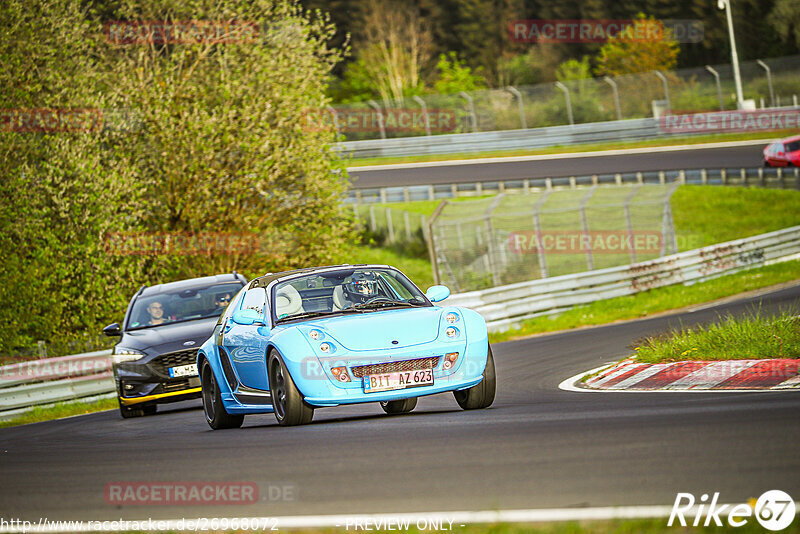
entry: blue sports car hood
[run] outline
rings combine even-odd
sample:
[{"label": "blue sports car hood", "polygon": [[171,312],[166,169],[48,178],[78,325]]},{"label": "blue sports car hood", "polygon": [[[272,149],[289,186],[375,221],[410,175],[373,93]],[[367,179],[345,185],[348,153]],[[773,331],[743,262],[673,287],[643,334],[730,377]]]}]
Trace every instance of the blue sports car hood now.
[{"label": "blue sports car hood", "polygon": [[438,337],[442,309],[437,307],[426,307],[424,308],[404,308],[345,315],[312,321],[305,324],[318,328],[331,337],[345,348],[352,351],[363,351],[406,347],[432,342]]}]

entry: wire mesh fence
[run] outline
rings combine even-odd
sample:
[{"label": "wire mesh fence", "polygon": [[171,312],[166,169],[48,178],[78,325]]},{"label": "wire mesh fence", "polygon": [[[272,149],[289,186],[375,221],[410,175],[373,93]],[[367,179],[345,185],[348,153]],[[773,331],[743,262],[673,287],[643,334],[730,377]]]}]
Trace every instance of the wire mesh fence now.
[{"label": "wire mesh fence", "polygon": [[458,202],[445,201],[432,217],[430,225],[430,243],[436,281],[448,285],[457,293],[542,278],[575,273],[651,260],[678,251],[669,199],[679,184],[651,185],[643,184],[617,187],[594,186],[589,188],[533,191],[525,195],[499,195],[489,198]]},{"label": "wire mesh fence", "polygon": [[[654,116],[654,103],[673,113],[682,114],[737,109],[732,66],[726,64],[698,68],[680,69],[663,73],[650,72],[607,78],[588,79],[449,94],[434,94],[406,98],[398,102],[363,102],[339,105],[328,110],[329,117],[347,141],[531,128],[650,117]],[[769,71],[756,61],[741,62],[741,69],[744,97],[763,107],[797,106],[800,95],[800,56],[788,56],[763,60]]]}]

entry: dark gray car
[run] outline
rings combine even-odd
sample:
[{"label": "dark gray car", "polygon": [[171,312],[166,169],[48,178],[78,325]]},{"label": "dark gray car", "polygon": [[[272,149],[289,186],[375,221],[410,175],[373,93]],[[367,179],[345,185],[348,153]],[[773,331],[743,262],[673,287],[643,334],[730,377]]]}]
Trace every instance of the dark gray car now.
[{"label": "dark gray car", "polygon": [[210,336],[219,317],[229,302],[248,281],[243,275],[235,273],[178,281],[149,287],[143,286],[133,297],[128,307],[122,326],[116,322],[102,329],[107,336],[121,336],[112,353],[113,370],[121,415],[126,418],[155,413],[159,403],[175,402],[200,397],[201,391],[196,365],[196,351]]}]

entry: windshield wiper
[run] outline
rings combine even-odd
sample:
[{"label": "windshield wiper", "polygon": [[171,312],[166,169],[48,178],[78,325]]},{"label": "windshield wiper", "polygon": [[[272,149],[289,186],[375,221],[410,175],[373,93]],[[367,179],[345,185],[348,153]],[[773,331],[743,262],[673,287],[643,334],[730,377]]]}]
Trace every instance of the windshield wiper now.
[{"label": "windshield wiper", "polygon": [[339,314],[343,312],[355,312],[359,311],[352,308],[346,308],[346,309],[334,311],[322,311],[306,312],[289,316],[278,318],[276,322],[290,321],[291,320],[302,319]]},{"label": "windshield wiper", "polygon": [[388,301],[383,300],[371,302],[355,305],[352,309],[364,310],[369,309],[387,307],[393,307],[397,306],[402,307],[419,307],[424,305],[422,304],[416,304],[406,301]]}]

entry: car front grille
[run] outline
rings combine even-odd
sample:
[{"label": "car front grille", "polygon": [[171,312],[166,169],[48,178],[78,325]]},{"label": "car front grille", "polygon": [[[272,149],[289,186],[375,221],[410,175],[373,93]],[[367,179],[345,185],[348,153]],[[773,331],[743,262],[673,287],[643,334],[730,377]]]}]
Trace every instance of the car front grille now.
[{"label": "car front grille", "polygon": [[160,386],[160,393],[169,393],[179,391],[186,390],[194,388],[199,387],[199,379],[195,378],[189,378],[187,379],[180,379],[180,380],[163,383]]},{"label": "car front grille", "polygon": [[169,376],[168,368],[196,363],[197,353],[198,349],[188,349],[179,351],[163,354],[151,360],[150,365],[153,370],[164,376]]},{"label": "car front grille", "polygon": [[359,366],[351,367],[352,374],[357,378],[363,378],[364,376],[378,374],[395,372],[412,371],[431,369],[435,368],[439,364],[440,356],[423,358]]}]

